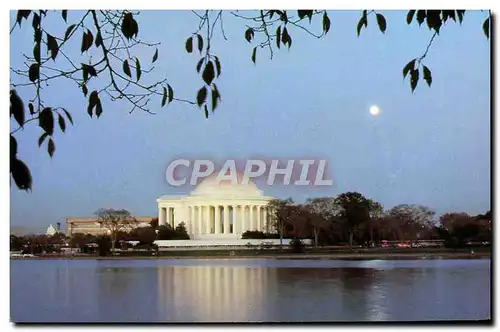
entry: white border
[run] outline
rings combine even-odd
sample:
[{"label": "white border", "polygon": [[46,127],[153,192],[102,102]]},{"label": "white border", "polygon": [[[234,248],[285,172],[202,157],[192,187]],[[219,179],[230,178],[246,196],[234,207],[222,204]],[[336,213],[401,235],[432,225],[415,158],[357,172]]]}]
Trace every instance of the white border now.
[{"label": "white border", "polygon": [[[269,2],[257,0],[250,2],[244,2],[212,1],[208,3],[197,1],[173,1],[169,2],[157,1],[136,1],[127,0],[106,2],[93,0],[89,0],[84,3],[77,4],[67,1],[43,1],[43,7],[55,9],[106,8],[157,9],[202,9],[208,8],[230,9],[281,8],[286,9],[301,8],[353,9],[372,8],[375,3],[376,9],[407,9],[411,7],[416,7],[430,9],[455,8],[474,9],[490,9],[499,14],[498,1],[477,0],[473,1],[445,1],[425,0],[408,2],[383,0],[375,2],[366,0],[360,1],[338,1],[334,2],[316,1],[299,2],[287,0]],[[7,136],[9,123],[6,119],[6,109],[4,108],[4,121],[0,121],[0,128],[1,136],[5,138],[0,141],[2,145],[0,149],[3,153],[4,162],[0,163],[1,185],[2,190],[1,197],[0,219],[5,230],[5,240],[9,234],[10,214],[10,188],[8,175],[8,143]],[[7,98],[9,70],[6,62],[9,58],[10,50],[9,30],[10,26],[9,10],[13,8],[14,2],[1,1],[1,6],[7,5],[0,13],[4,28],[4,32],[0,35],[2,39],[1,45],[9,45],[3,48],[2,55],[4,65],[0,67],[2,74],[3,97]],[[1,305],[1,319],[3,326],[8,325],[9,330],[14,328],[10,321],[9,313],[10,301],[9,297],[4,295]],[[31,0],[15,2],[16,9],[21,8],[40,8],[40,1]],[[3,294],[10,294],[9,272],[0,274],[2,279]],[[0,241],[5,258],[3,271],[8,271],[10,265],[7,257],[8,241]],[[375,328],[382,331],[399,327],[389,325]],[[111,327],[105,330],[117,331],[123,327]],[[497,37],[499,24],[498,19],[494,30]],[[172,330],[178,330],[182,327],[168,326]],[[499,146],[498,136],[496,137],[494,147]],[[106,328],[96,327],[90,327],[94,330],[103,330]],[[497,128],[500,120],[497,115],[495,123]],[[499,95],[497,85],[494,94]],[[498,69],[495,70],[494,77],[498,75]],[[252,327],[241,327],[243,331]],[[29,331],[35,328],[24,328]],[[499,238],[495,233],[495,241]],[[4,105],[9,104],[6,99]],[[496,162],[498,166],[498,157]]]}]

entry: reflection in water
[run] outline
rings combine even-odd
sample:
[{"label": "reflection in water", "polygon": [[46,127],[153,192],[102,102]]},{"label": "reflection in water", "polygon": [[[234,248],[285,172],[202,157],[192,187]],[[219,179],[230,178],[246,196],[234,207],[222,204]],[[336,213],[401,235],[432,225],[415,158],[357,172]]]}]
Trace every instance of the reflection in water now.
[{"label": "reflection in water", "polygon": [[256,321],[255,317],[264,317],[267,310],[266,294],[270,286],[276,282],[276,269],[270,269],[254,267],[208,266],[175,267],[168,266],[159,266],[158,271],[158,283],[160,314],[167,318],[177,321],[231,321],[235,322]]},{"label": "reflection in water", "polygon": [[490,260],[396,261],[375,262],[252,260],[244,261],[203,260],[71,261],[55,260],[51,261],[11,261],[11,319],[15,322],[270,322],[395,321],[482,319],[490,318]]}]

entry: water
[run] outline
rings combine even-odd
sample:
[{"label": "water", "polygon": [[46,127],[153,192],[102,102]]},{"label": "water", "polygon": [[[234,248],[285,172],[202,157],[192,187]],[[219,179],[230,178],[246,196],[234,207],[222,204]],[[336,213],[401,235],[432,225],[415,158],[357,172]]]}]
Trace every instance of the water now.
[{"label": "water", "polygon": [[309,322],[368,321],[474,320],[491,318],[490,305],[490,259],[445,260],[441,259],[411,260],[368,260],[364,261],[314,260],[214,259],[156,260],[11,260],[11,321],[16,322]]}]

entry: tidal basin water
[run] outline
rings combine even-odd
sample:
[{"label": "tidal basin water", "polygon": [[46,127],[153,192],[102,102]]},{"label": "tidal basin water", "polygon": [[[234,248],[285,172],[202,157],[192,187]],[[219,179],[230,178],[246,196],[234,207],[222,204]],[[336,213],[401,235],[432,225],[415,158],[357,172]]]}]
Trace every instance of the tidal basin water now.
[{"label": "tidal basin water", "polygon": [[11,302],[11,321],[16,322],[222,322],[301,322],[471,320],[491,319],[490,259],[362,260],[351,261],[343,260],[185,259],[173,260],[10,260]]}]

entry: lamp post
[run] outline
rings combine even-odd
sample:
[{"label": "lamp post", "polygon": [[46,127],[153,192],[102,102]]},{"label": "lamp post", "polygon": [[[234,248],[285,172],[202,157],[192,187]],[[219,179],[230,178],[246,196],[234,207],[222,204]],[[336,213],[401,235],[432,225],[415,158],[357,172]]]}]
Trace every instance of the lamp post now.
[{"label": "lamp post", "polygon": [[156,236],[156,240],[158,240],[158,238],[159,230],[157,229],[155,229]]}]

